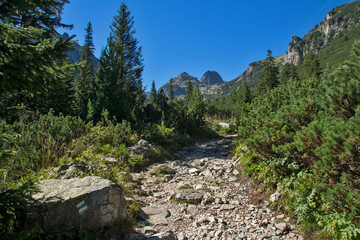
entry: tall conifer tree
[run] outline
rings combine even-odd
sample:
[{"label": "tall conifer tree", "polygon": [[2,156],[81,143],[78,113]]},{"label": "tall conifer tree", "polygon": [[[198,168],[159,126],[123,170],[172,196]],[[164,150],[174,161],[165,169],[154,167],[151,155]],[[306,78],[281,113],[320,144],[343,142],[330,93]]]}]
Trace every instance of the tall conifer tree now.
[{"label": "tall conifer tree", "polygon": [[95,75],[95,71],[93,62],[94,54],[93,34],[92,25],[90,21],[85,29],[86,32],[85,37],[85,43],[81,51],[80,59],[84,64],[81,69],[76,79],[75,86],[76,91],[75,92],[75,104],[77,112],[82,119],[86,119],[89,110],[88,105],[90,100],[90,105],[93,100],[94,94]]},{"label": "tall conifer tree", "polygon": [[276,87],[279,83],[278,81],[278,77],[279,71],[277,65],[276,67],[275,59],[272,55],[272,53],[270,49],[267,52],[267,57],[264,63],[261,77],[260,78],[259,83],[257,87],[257,91],[259,95],[262,94],[266,93],[267,89],[272,89]]},{"label": "tall conifer tree", "polygon": [[33,0],[21,1],[6,0],[1,2],[0,7],[0,47],[1,51],[0,58],[0,109],[5,110],[22,103],[36,108],[40,105],[46,105],[45,108],[50,107],[47,100],[57,91],[68,87],[69,74],[73,67],[67,63],[67,57],[63,54],[72,47],[72,37],[65,41],[61,38],[55,39],[53,36],[57,34],[55,29],[61,27],[66,27],[71,28],[71,25],[66,25],[61,22],[61,15],[64,5],[69,2],[66,0],[51,0],[37,1]]},{"label": "tall conifer tree", "polygon": [[237,93],[237,100],[238,104],[240,107],[246,103],[249,103],[251,100],[251,92],[246,81],[243,81],[240,86]]},{"label": "tall conifer tree", "polygon": [[286,63],[283,68],[279,76],[279,80],[280,84],[286,84],[290,79],[297,80],[299,79],[297,72],[296,67],[293,63]]},{"label": "tall conifer tree", "polygon": [[154,80],[152,83],[152,87],[150,93],[150,101],[153,105],[156,101],[157,97],[157,93],[155,85],[155,84]]},{"label": "tall conifer tree", "polygon": [[112,32],[107,40],[107,45],[101,55],[97,80],[97,116],[104,109],[108,109],[110,116],[117,117],[117,120],[125,119],[135,122],[137,117],[145,99],[143,94],[142,81],[143,61],[141,47],[138,46],[138,41],[135,37],[134,20],[124,2],[121,6],[110,27]]},{"label": "tall conifer tree", "polygon": [[188,108],[191,110],[199,110],[202,114],[203,108],[203,98],[199,88],[198,84],[197,82],[193,88],[192,88],[189,100],[188,101]]},{"label": "tall conifer tree", "polygon": [[188,80],[187,84],[186,95],[186,101],[189,102],[193,91],[193,87],[191,81],[192,80]]},{"label": "tall conifer tree", "polygon": [[305,57],[303,64],[303,73],[305,78],[310,78],[312,77],[316,79],[319,79],[321,74],[321,70],[320,63],[318,59],[316,54],[312,52],[309,52]]}]

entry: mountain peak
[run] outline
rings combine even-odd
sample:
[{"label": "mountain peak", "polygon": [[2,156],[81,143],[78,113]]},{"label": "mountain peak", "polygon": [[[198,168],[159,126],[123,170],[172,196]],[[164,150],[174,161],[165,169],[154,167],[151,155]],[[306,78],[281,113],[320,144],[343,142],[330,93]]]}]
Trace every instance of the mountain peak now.
[{"label": "mountain peak", "polygon": [[204,73],[204,74],[200,80],[200,84],[213,85],[217,84],[218,85],[219,85],[225,82],[224,81],[221,77],[218,72],[214,71],[208,71]]},{"label": "mountain peak", "polygon": [[172,78],[164,85],[161,88],[168,97],[170,93],[170,81],[173,85],[174,96],[177,98],[185,96],[187,87],[188,81],[192,82],[193,86],[198,83],[200,91],[205,97],[211,97],[216,95],[220,86],[224,82],[220,75],[215,71],[207,71],[202,77],[200,81],[195,77],[185,72],[180,73],[177,77]]},{"label": "mountain peak", "polygon": [[179,74],[178,77],[186,77],[190,76],[193,77],[191,75],[186,72],[183,72]]},{"label": "mountain peak", "polygon": [[184,72],[180,73],[177,77],[173,78],[172,77],[173,83],[174,84],[187,84],[187,81],[191,80],[189,81],[194,82],[198,82],[198,79],[195,77],[191,75],[186,72]]}]

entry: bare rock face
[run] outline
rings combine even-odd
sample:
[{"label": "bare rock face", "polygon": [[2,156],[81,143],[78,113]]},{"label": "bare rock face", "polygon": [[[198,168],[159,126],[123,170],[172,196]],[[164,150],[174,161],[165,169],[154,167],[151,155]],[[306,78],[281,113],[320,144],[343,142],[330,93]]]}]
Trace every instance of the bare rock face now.
[{"label": "bare rock face", "polygon": [[223,83],[224,83],[224,81],[219,74],[215,71],[207,71],[202,77],[200,80],[200,85],[215,85],[215,84],[219,85]]},{"label": "bare rock face", "polygon": [[284,63],[292,63],[296,65],[300,62],[302,57],[303,57],[303,54],[301,50],[304,44],[302,41],[302,39],[296,36],[294,36],[292,37],[292,41],[288,46],[288,50],[285,55],[284,59]]},{"label": "bare rock face", "polygon": [[40,181],[38,184],[40,192],[32,197],[40,202],[31,218],[31,220],[36,222],[40,227],[46,231],[50,231],[57,228],[64,226],[87,229],[109,226],[122,223],[127,216],[126,211],[126,203],[121,190],[116,184],[108,180],[94,176],[89,177],[66,179],[53,179]]}]

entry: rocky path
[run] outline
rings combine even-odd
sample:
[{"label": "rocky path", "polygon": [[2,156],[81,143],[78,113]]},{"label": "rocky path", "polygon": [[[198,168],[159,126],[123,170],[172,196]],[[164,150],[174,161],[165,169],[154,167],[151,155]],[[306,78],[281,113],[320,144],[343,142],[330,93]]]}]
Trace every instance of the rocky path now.
[{"label": "rocky path", "polygon": [[235,167],[238,163],[231,156],[231,150],[233,146],[233,135],[200,143],[184,148],[174,155],[174,159],[165,163],[152,165],[144,171],[132,175],[135,194],[134,199],[141,204],[140,218],[144,220],[139,222],[137,232],[126,236],[125,239],[176,239],[180,240],[189,239],[223,239],[227,240],[238,239],[289,239],[298,240],[302,239],[288,217],[278,214],[271,210],[267,201],[255,201],[252,192],[249,181],[239,181],[240,172]]}]

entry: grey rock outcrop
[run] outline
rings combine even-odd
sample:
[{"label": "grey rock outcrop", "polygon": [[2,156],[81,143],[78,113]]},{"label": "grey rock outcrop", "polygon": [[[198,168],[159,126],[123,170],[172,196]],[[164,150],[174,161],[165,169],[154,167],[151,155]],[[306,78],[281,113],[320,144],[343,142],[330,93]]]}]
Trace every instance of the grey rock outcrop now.
[{"label": "grey rock outcrop", "polygon": [[133,154],[137,154],[147,156],[153,152],[154,150],[154,148],[148,141],[144,140],[140,140],[133,146],[128,148],[128,151]]},{"label": "grey rock outcrop", "polygon": [[288,46],[288,50],[286,53],[284,57],[284,63],[292,63],[296,65],[300,62],[303,56],[303,53],[301,49],[302,48],[304,44],[302,41],[302,39],[296,36],[293,36],[292,39],[291,44],[290,42]]},{"label": "grey rock outcrop", "polygon": [[99,177],[91,176],[90,177],[66,179],[53,179],[40,181],[37,185],[41,191],[32,197],[40,202],[35,208],[35,213],[31,217],[31,221],[35,221],[40,227],[46,231],[50,231],[62,226],[75,227],[80,227],[84,229],[89,229],[113,225],[122,223],[127,216],[126,211],[126,203],[121,190],[116,184],[108,180]]},{"label": "grey rock outcrop", "polygon": [[207,71],[202,77],[199,82],[199,88],[201,93],[206,97],[212,96],[216,96],[216,95],[224,82],[224,81],[218,72],[214,71]]}]

